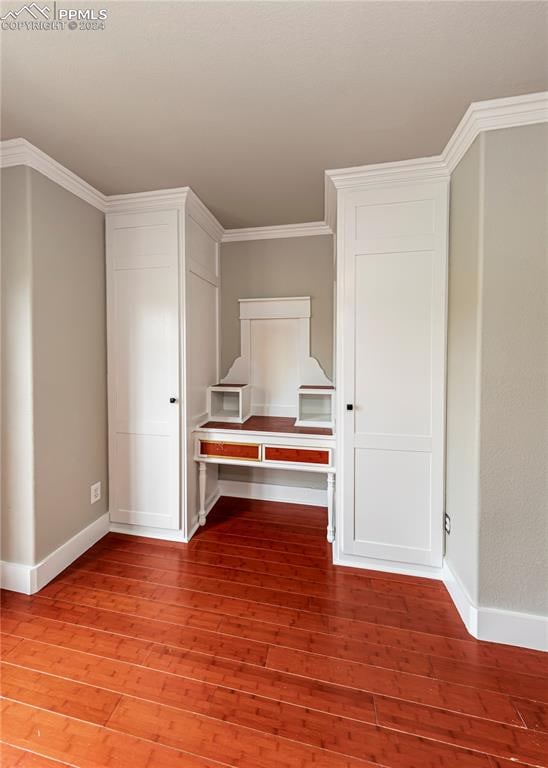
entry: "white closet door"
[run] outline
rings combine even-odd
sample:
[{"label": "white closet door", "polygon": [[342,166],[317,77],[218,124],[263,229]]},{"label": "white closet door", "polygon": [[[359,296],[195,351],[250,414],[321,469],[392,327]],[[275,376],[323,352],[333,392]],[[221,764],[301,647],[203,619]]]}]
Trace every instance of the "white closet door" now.
[{"label": "white closet door", "polygon": [[342,296],[342,378],[344,403],[342,412],[343,512],[342,551],[347,554],[420,565],[441,566],[443,550],[444,418],[447,252],[447,185],[443,182],[346,192],[343,199]]},{"label": "white closet door", "polygon": [[176,210],[136,214],[112,214],[107,217],[107,244],[109,387],[110,515],[112,521],[168,529],[180,528],[179,447],[180,441],[179,368],[178,227]]}]

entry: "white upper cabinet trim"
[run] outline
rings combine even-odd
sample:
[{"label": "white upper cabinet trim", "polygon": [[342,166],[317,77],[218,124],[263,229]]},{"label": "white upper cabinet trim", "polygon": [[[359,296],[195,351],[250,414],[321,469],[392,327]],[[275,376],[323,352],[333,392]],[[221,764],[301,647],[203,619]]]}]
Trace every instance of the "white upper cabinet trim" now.
[{"label": "white upper cabinet trim", "polygon": [[233,242],[264,239],[288,238],[306,236],[331,235],[333,231],[329,223],[320,221],[294,224],[244,228],[224,230],[222,242]]},{"label": "white upper cabinet trim", "polygon": [[106,198],[106,209],[107,213],[143,212],[157,210],[166,210],[170,208],[176,208],[186,203],[189,190],[189,187],[182,187],[166,190],[159,190],[148,192],[122,194],[118,195],[111,195]]},{"label": "white upper cabinet trim", "polygon": [[310,318],[311,314],[311,302],[310,297],[285,297],[283,298],[239,299],[240,311],[239,316],[241,320],[264,319],[275,319]]},{"label": "white upper cabinet trim", "polygon": [[376,188],[383,183],[396,183],[409,182],[416,183],[426,181],[435,181],[446,180],[449,174],[446,166],[440,156],[375,164],[325,171],[326,176],[337,189],[349,188],[359,185],[361,189],[369,185]]}]

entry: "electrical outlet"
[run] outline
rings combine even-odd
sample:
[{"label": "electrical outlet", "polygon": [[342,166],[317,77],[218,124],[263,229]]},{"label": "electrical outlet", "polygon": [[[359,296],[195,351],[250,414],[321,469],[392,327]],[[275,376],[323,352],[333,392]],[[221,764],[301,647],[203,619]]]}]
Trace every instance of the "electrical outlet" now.
[{"label": "electrical outlet", "polygon": [[100,481],[91,485],[90,490],[90,500],[91,504],[98,502],[101,498],[101,483]]},{"label": "electrical outlet", "polygon": [[446,513],[445,512],[444,519],[444,526],[446,534],[450,535],[451,531],[451,520],[450,516]]}]

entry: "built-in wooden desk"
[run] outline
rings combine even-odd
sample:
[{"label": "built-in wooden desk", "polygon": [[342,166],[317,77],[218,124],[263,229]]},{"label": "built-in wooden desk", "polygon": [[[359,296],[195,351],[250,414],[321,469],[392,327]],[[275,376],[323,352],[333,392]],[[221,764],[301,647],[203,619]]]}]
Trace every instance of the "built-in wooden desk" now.
[{"label": "built-in wooden desk", "polygon": [[327,499],[328,515],[327,538],[330,543],[334,540],[333,506],[335,469],[335,439],[332,429],[295,426],[295,419],[282,417],[252,416],[242,424],[211,421],[205,423],[194,431],[195,449],[194,456],[199,465],[199,488],[200,500],[199,519],[200,525],[205,525],[206,519],[205,505],[207,464],[253,466],[276,469],[305,471],[326,473],[327,479]]}]

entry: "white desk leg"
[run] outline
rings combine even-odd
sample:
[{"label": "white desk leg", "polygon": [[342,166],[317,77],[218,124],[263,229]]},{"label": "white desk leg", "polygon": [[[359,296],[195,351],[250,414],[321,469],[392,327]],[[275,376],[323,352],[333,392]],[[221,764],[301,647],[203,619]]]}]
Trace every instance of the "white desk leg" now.
[{"label": "white desk leg", "polygon": [[205,502],[206,492],[206,478],[207,466],[205,462],[199,462],[199,505],[200,503],[199,512],[199,525],[204,526],[206,522]]},{"label": "white desk leg", "polygon": [[327,474],[327,491],[328,513],[327,539],[329,543],[333,543],[335,536],[333,513],[334,501],[334,487],[335,475],[331,472]]}]

